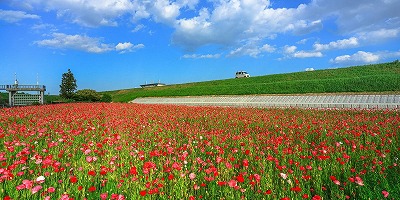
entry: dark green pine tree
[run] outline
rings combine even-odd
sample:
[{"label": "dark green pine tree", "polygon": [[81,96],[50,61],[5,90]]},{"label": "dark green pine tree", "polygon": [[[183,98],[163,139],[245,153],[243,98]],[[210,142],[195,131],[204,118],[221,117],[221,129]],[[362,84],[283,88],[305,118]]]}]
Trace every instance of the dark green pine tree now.
[{"label": "dark green pine tree", "polygon": [[77,88],[76,79],[75,79],[73,74],[69,68],[68,71],[69,72],[63,73],[62,77],[62,81],[60,87],[60,96],[64,98],[69,99],[73,98],[74,95]]}]

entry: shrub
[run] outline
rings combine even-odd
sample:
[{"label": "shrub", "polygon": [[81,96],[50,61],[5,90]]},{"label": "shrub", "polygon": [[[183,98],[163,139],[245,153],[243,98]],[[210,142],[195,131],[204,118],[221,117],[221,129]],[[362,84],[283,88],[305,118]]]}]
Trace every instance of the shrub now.
[{"label": "shrub", "polygon": [[84,90],[79,90],[75,93],[74,98],[74,100],[79,101],[87,101],[96,102],[101,100],[101,95],[94,90],[90,89],[82,89]]}]

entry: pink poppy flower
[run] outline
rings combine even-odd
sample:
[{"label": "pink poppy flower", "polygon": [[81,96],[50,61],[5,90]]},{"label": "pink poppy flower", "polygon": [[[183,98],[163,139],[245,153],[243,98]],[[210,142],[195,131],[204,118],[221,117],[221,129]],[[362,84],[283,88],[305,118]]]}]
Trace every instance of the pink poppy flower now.
[{"label": "pink poppy flower", "polygon": [[385,199],[386,198],[389,196],[389,192],[388,192],[384,190],[383,189],[382,193]]},{"label": "pink poppy flower", "polygon": [[108,194],[106,193],[102,193],[101,195],[100,193],[100,198],[103,200],[107,199]]},{"label": "pink poppy flower", "polygon": [[355,183],[361,186],[365,185],[363,184],[363,180],[358,176],[356,176],[355,179]]},{"label": "pink poppy flower", "polygon": [[32,188],[33,184],[33,181],[29,180],[23,180],[22,183],[26,186],[24,187],[28,189]]},{"label": "pink poppy flower", "polygon": [[47,190],[47,192],[51,193],[55,192],[55,188],[53,187],[49,187]]},{"label": "pink poppy flower", "polygon": [[18,190],[21,190],[26,188],[26,185],[24,184],[23,184],[16,186],[17,191]]},{"label": "pink poppy flower", "polygon": [[189,176],[190,179],[192,180],[196,178],[196,174],[192,173],[190,173]]},{"label": "pink poppy flower", "polygon": [[42,189],[42,186],[40,185],[38,185],[34,187],[31,189],[32,194],[34,194],[38,192],[38,191]]},{"label": "pink poppy flower", "polygon": [[94,160],[93,159],[91,156],[87,156],[86,159],[87,162],[90,163]]},{"label": "pink poppy flower", "polygon": [[229,187],[233,187],[232,188],[237,186],[237,181],[235,180],[230,180],[228,183]]}]

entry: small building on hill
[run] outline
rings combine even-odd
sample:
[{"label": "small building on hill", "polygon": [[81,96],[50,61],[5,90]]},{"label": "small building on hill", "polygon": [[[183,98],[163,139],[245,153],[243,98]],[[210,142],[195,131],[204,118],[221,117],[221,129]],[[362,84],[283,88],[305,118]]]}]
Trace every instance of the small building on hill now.
[{"label": "small building on hill", "polygon": [[166,86],[166,84],[158,82],[159,83],[154,83],[146,84],[148,83],[140,85],[142,88],[156,87],[165,86]]}]

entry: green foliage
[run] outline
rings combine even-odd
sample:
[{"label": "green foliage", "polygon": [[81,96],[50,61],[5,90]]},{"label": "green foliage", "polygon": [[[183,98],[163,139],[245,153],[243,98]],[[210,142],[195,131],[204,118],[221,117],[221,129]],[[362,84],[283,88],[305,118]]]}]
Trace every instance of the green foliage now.
[{"label": "green foliage", "polygon": [[111,95],[107,94],[102,94],[101,101],[102,102],[112,102],[112,99]]},{"label": "green foliage", "polygon": [[67,99],[70,99],[74,97],[74,94],[77,88],[76,79],[75,79],[73,74],[69,68],[68,71],[69,72],[63,73],[60,88],[60,96]]},{"label": "green foliage", "polygon": [[8,94],[4,93],[1,93],[0,91],[0,105],[5,105],[9,102],[7,100],[8,98]]},{"label": "green foliage", "polygon": [[81,90],[78,90],[75,94],[73,98],[77,101],[86,101],[97,102],[101,100],[102,98],[102,96],[94,90],[90,89],[85,89]]},{"label": "green foliage", "polygon": [[113,102],[127,102],[139,97],[183,96],[220,95],[239,95],[262,94],[293,94],[316,93],[362,92],[400,92],[400,62],[387,63],[334,69],[320,70],[283,74],[278,74],[248,78],[219,80],[166,86],[162,87],[133,89],[104,92],[104,94],[110,94],[113,98]]}]

